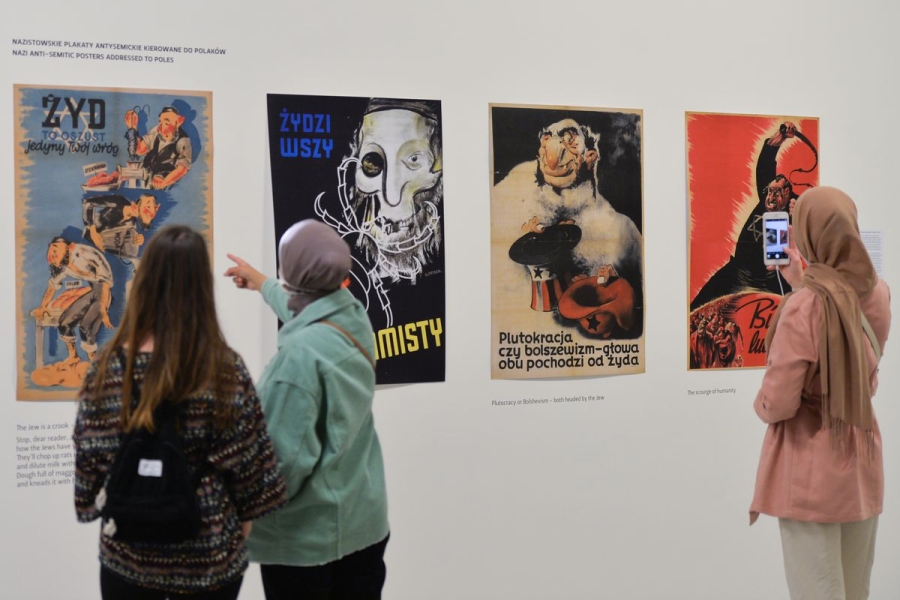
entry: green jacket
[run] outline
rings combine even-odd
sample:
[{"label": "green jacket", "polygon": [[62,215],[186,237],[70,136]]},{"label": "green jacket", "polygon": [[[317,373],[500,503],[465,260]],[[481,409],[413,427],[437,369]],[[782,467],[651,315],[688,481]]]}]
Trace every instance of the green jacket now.
[{"label": "green jacket", "polygon": [[387,502],[382,453],[374,425],[372,410],[375,381],[374,371],[366,356],[341,331],[318,321],[329,320],[349,332],[374,358],[374,334],[364,307],[344,288],[312,302],[295,317],[287,306],[287,294],[275,279],[268,279],[262,289],[263,297],[285,324],[278,335],[278,351],[266,367],[257,386],[267,425],[287,485],[288,505],[255,522],[247,544],[252,562],[310,567],[331,562],[383,540],[388,535]]}]

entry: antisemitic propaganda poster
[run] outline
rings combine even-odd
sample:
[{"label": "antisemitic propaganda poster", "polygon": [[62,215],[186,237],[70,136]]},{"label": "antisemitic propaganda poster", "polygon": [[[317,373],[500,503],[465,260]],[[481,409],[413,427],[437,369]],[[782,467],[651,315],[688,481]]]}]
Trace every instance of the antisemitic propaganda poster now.
[{"label": "antisemitic propaganda poster", "polygon": [[765,365],[764,342],[770,320],[782,298],[791,289],[777,271],[768,271],[763,261],[765,234],[762,227],[763,215],[768,212],[792,212],[795,200],[803,191],[818,184],[818,118],[802,117],[686,113],[687,175],[689,214],[689,369],[760,367]]},{"label": "antisemitic propaganda poster", "polygon": [[642,132],[642,111],[636,110],[491,105],[491,153],[492,377],[500,379],[590,376],[644,372],[644,356]]},{"label": "antisemitic propaganda poster", "polygon": [[212,239],[212,172],[211,93],[197,92],[13,85],[17,289],[17,397],[21,400],[74,399],[97,348],[110,338],[123,313],[130,286],[149,238],[165,223],[188,224]]},{"label": "antisemitic propaganda poster", "polygon": [[351,247],[354,265],[347,285],[365,306],[376,334],[377,382],[381,384],[444,381],[445,371],[445,300],[441,106],[439,101],[398,99],[284,95],[268,95],[268,123],[276,240],[295,222],[312,217],[333,227]]}]

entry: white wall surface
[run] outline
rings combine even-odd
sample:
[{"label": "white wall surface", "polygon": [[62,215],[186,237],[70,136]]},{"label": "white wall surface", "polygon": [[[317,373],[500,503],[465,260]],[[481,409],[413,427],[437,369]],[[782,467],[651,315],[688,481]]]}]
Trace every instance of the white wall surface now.
[{"label": "white wall surface", "polygon": [[[899,214],[894,190],[899,6],[886,0],[733,2],[648,0],[549,3],[456,0],[442,3],[311,1],[85,3],[45,0],[4,3],[0,9],[6,91],[0,99],[0,172],[7,218],[0,223],[2,281],[0,308],[8,334],[0,345],[0,504],[5,522],[0,569],[3,598],[50,600],[98,598],[97,525],[76,524],[70,486],[16,489],[15,426],[72,421],[73,402],[15,402],[12,83],[213,91],[215,269],[224,272],[231,251],[273,273],[275,261],[270,187],[266,154],[265,93],[435,98],[443,101],[447,282],[447,382],[379,388],[375,414],[386,457],[392,530],[385,597],[392,600],[585,598],[750,600],[786,598],[777,526],[770,517],[749,528],[747,515],[764,428],[751,408],[762,372],[686,372],[686,220],[684,112],[695,111],[820,116],[820,182],[845,189],[858,202],[862,229],[884,230],[885,278],[900,287],[894,232]],[[644,109],[646,375],[519,382],[489,380],[489,102]],[[870,597],[888,600],[900,595],[900,382],[897,339],[887,346],[876,404],[884,439],[887,486]],[[225,56],[181,56],[172,64],[134,64],[11,56],[13,37],[225,48]],[[238,292],[222,277],[216,295],[225,332],[257,377],[275,349],[275,320],[254,295]],[[491,400],[580,394],[604,395],[603,402],[512,407],[491,405]],[[257,568],[252,566],[240,598],[262,600]],[[688,397],[688,389],[735,388],[734,394]]]}]

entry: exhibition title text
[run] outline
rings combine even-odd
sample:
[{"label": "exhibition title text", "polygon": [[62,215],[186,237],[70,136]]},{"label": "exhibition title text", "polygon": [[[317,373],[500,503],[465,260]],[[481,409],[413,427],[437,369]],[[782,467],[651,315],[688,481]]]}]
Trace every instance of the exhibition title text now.
[{"label": "exhibition title text", "polygon": [[211,55],[224,56],[227,52],[226,48],[212,47],[127,43],[95,41],[12,38],[12,55],[17,57],[109,61],[121,61],[141,63],[175,63],[175,55]]}]

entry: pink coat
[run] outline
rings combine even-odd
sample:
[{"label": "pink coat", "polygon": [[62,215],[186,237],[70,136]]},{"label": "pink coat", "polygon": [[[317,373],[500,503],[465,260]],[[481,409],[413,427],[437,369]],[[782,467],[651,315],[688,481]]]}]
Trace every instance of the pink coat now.
[{"label": "pink coat", "polygon": [[[884,489],[884,477],[880,431],[876,420],[874,424],[874,454],[869,456],[864,435],[849,427],[846,433],[846,451],[834,447],[830,431],[822,427],[820,375],[818,365],[819,336],[822,306],[818,298],[809,289],[801,288],[786,301],[768,355],[762,386],[754,402],[754,409],[762,421],[769,424],[762,447],[754,495],[750,509],[750,523],[755,522],[760,513],[782,518],[823,523],[857,522],[882,513]],[[874,290],[861,300],[861,307],[883,349],[887,338],[891,320],[889,287],[880,279]],[[868,353],[870,383],[873,394],[877,388],[877,359],[864,331],[863,337]]]}]

